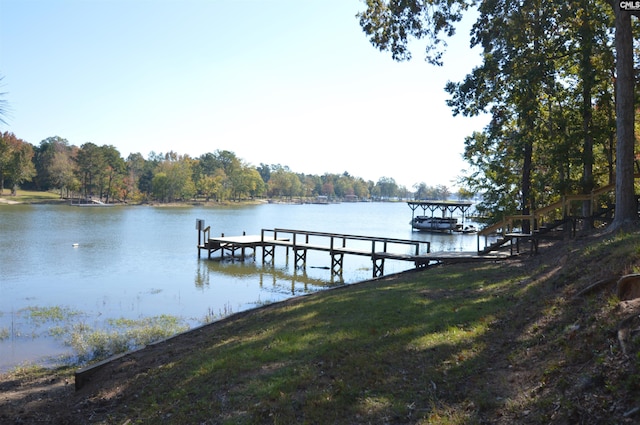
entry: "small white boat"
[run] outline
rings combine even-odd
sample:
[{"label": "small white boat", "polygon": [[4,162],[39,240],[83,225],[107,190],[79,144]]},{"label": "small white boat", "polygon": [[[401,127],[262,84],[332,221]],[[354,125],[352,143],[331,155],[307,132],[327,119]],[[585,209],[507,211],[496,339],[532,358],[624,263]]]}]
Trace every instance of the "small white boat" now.
[{"label": "small white boat", "polygon": [[457,218],[434,217],[422,216],[415,216],[411,223],[413,228],[418,230],[433,231],[451,231],[455,230],[458,224]]}]

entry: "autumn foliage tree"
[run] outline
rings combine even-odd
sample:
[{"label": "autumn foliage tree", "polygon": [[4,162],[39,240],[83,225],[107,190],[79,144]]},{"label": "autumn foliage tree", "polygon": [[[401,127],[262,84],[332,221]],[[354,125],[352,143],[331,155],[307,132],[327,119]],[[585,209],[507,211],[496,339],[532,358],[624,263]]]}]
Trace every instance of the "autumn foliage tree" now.
[{"label": "autumn foliage tree", "polygon": [[37,174],[32,159],[34,154],[33,147],[28,143],[18,138],[12,133],[8,132],[0,133],[0,196],[3,192],[6,181],[11,182],[11,193],[15,196],[16,190],[21,183],[30,180]]}]

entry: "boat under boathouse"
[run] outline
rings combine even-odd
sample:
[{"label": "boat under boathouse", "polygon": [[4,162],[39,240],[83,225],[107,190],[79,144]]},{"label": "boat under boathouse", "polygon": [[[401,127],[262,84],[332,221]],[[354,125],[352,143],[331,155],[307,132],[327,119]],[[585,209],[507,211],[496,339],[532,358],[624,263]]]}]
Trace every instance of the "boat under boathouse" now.
[{"label": "boat under boathouse", "polygon": [[[408,201],[407,203],[412,211],[412,218],[410,223],[413,229],[427,231],[433,231],[448,232],[461,230],[465,232],[465,220],[466,214],[473,204],[469,201],[428,200],[422,201]],[[458,218],[453,215],[457,212],[461,215],[462,222],[458,223]],[[422,207],[422,215],[416,215],[416,210]]]}]

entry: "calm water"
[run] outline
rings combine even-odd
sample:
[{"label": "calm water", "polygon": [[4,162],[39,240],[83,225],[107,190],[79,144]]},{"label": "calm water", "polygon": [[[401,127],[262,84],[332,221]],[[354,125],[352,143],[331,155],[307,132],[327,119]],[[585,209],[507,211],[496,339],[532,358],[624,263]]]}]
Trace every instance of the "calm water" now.
[{"label": "calm water", "polygon": [[[45,205],[0,205],[0,337],[0,371],[25,362],[44,362],[47,357],[65,354],[69,348],[34,325],[23,312],[30,307],[45,308],[58,306],[82,313],[84,322],[97,328],[104,326],[107,320],[121,318],[136,319],[166,314],[182,318],[191,326],[201,325],[208,314],[222,314],[249,309],[258,305],[335,286],[368,279],[372,276],[372,261],[365,257],[345,256],[342,277],[331,277],[329,254],[308,252],[306,270],[296,269],[282,248],[277,248],[273,265],[262,266],[259,249],[255,261],[213,261],[197,258],[195,219],[204,219],[214,235],[259,234],[262,228],[283,228],[411,239],[431,240],[431,251],[470,251],[476,249],[476,237],[472,235],[442,235],[414,232],[410,228],[411,211],[405,203],[343,203],[327,205],[291,205],[269,204],[213,208],[197,207],[161,208],[144,206],[103,208],[85,208]],[[387,261],[384,274],[402,271],[412,267],[411,263]]]}]

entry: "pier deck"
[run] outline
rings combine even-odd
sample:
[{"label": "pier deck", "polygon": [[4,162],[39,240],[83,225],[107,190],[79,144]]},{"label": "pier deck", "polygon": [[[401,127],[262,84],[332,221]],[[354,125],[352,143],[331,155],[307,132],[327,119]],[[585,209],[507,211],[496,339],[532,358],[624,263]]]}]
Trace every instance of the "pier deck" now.
[{"label": "pier deck", "polygon": [[306,266],[307,251],[319,251],[329,253],[331,258],[331,270],[333,274],[342,274],[344,255],[365,256],[371,258],[373,265],[373,278],[383,276],[385,260],[394,260],[412,262],[417,269],[438,264],[446,264],[477,261],[497,261],[509,257],[509,253],[494,252],[483,254],[476,252],[430,252],[430,243],[426,241],[366,236],[275,228],[277,229],[262,229],[261,235],[252,235],[209,237],[208,232],[202,243],[199,235],[198,254],[199,258],[202,251],[206,251],[209,258],[218,253],[222,259],[226,255],[236,258],[244,259],[249,249],[255,257],[257,247],[261,247],[263,263],[274,261],[275,247],[285,247],[288,255],[289,250],[293,250],[295,258],[295,267]]}]

